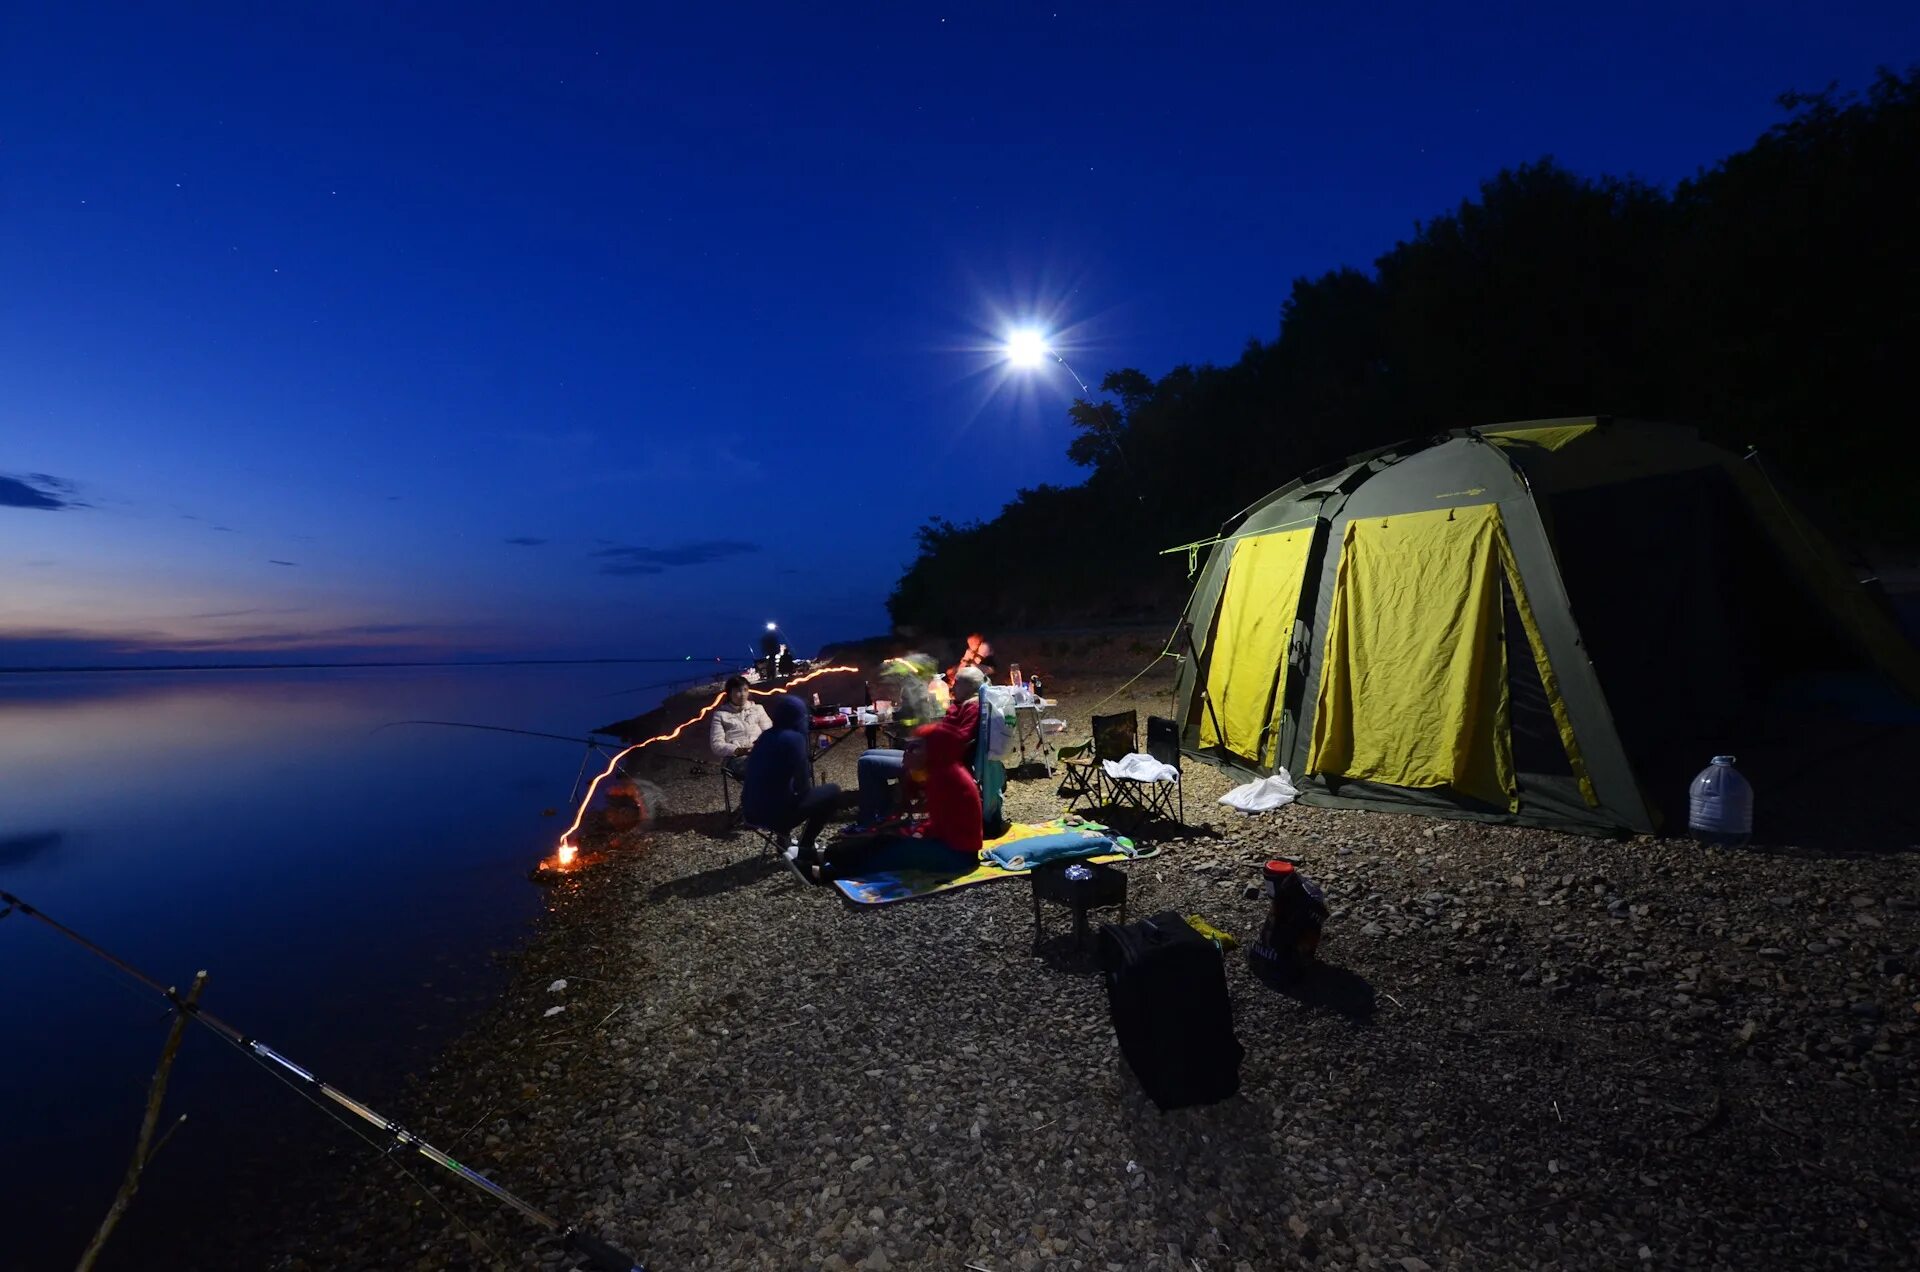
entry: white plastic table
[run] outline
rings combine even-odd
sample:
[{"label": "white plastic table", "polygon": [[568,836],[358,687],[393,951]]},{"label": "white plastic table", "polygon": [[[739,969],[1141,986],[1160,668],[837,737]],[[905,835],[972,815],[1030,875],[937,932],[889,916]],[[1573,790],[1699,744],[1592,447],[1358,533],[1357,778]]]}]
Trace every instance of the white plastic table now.
[{"label": "white plastic table", "polygon": [[1019,750],[1019,763],[1022,767],[1030,763],[1038,763],[1045,769],[1049,777],[1053,777],[1057,761],[1057,750],[1052,739],[1041,726],[1041,707],[1054,705],[1043,700],[1041,704],[1019,705],[1015,707],[1016,739]]}]

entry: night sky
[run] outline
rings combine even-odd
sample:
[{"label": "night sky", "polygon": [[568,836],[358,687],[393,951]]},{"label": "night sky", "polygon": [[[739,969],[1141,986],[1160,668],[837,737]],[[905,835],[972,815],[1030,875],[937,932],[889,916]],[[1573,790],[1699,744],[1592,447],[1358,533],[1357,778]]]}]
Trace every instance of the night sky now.
[{"label": "night sky", "polygon": [[155,661],[167,650],[206,660],[743,654],[763,621],[778,618],[800,647],[885,629],[883,602],[927,517],[988,518],[1021,486],[1078,479],[1064,455],[1074,383],[1060,367],[1010,374],[994,351],[1008,325],[1038,318],[1080,375],[1234,359],[1249,337],[1271,338],[1291,279],[1370,260],[1502,167],[1551,154],[1580,174],[1632,174],[1666,186],[1748,143],[1777,119],[1780,91],[1864,87],[1875,67],[1920,57],[1920,4],[1550,6],[1322,5],[83,5],[20,1],[0,28],[0,666]]}]

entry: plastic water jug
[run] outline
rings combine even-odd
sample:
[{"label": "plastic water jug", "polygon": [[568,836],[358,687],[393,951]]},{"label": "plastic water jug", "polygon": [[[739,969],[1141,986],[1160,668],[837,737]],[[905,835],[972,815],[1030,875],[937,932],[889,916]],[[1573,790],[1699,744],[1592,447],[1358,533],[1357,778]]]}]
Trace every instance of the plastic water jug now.
[{"label": "plastic water jug", "polygon": [[1749,840],[1752,824],[1753,794],[1751,785],[1733,766],[1736,758],[1727,754],[1713,757],[1711,763],[1692,780],[1689,795],[1689,829],[1695,839],[1703,843],[1740,844]]}]

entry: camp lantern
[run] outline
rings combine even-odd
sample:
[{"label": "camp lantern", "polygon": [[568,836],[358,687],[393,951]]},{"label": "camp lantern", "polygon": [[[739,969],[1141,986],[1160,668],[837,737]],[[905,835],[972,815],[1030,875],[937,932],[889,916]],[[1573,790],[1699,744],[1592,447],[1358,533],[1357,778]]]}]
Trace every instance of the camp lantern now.
[{"label": "camp lantern", "polygon": [[1774,487],[1757,463],[1703,443],[1690,428],[1586,417],[1469,429],[1356,457],[1286,485],[1230,521],[1210,548],[1184,619],[1193,640],[1176,689],[1184,746],[1252,778],[1287,770],[1311,805],[1399,810],[1593,832],[1682,830],[1699,760],[1734,739],[1751,762],[1784,768],[1843,735],[1810,713],[1821,678],[1851,677],[1875,695],[1920,699],[1920,659],[1820,535]]}]

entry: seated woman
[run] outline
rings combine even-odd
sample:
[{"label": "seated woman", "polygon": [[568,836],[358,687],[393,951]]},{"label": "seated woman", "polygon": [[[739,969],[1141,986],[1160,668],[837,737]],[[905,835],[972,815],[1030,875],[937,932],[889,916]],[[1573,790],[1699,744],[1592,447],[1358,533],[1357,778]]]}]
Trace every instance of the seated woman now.
[{"label": "seated woman", "polygon": [[767,712],[749,697],[747,677],[735,674],[725,682],[725,698],[712,709],[709,718],[709,748],[725,770],[736,779],[744,778],[748,756],[758,738],[771,725]]},{"label": "seated woman", "polygon": [[[856,822],[862,826],[871,826],[902,807],[908,796],[902,749],[874,748],[862,753],[857,762],[859,801]],[[976,667],[963,669],[956,675],[952,701],[945,719],[962,730],[963,764],[971,765],[979,728],[978,692],[985,679],[984,673]]]},{"label": "seated woman", "polygon": [[809,714],[807,706],[796,694],[775,695],[767,704],[771,726],[757,737],[749,754],[741,796],[741,812],[748,824],[764,827],[784,836],[800,826],[800,844],[803,854],[812,848],[816,837],[837,804],[839,787],[833,783],[814,784],[808,738]]},{"label": "seated woman", "polygon": [[979,790],[963,759],[969,749],[959,726],[950,720],[923,726],[915,732],[905,764],[915,771],[925,792],[926,816],[886,830],[845,839],[812,852],[802,851],[797,860],[811,879],[822,882],[858,873],[879,852],[905,839],[922,839],[951,851],[956,869],[965,870],[977,859],[982,846],[982,806]]}]

